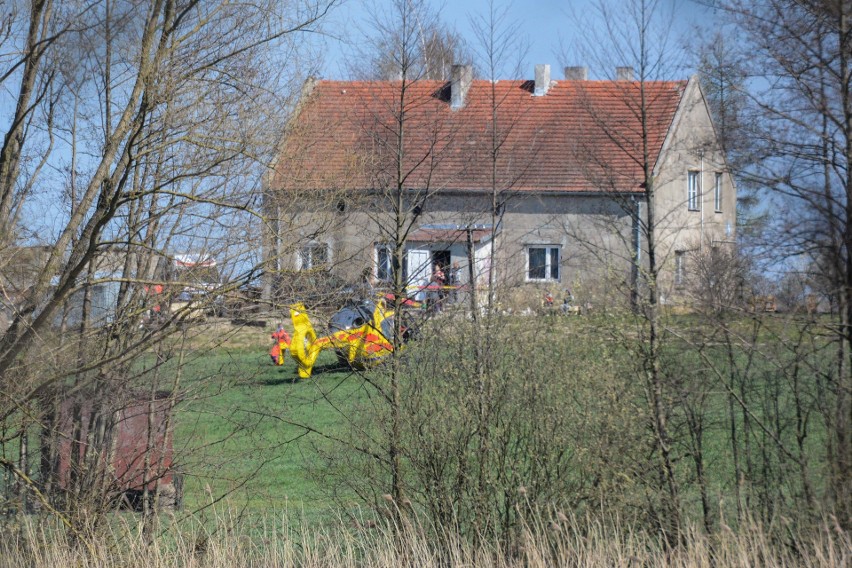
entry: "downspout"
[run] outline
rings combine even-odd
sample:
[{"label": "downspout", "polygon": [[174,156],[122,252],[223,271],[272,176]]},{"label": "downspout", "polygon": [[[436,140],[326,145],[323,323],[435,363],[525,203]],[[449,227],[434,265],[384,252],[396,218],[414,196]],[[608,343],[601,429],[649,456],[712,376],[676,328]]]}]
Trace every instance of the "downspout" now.
[{"label": "downspout", "polygon": [[704,207],[705,209],[704,203],[705,199],[704,192],[704,162],[703,160],[704,152],[703,149],[700,153],[700,162],[699,185],[700,207],[700,233],[699,252],[703,252],[704,234]]},{"label": "downspout", "polygon": [[638,307],[639,289],[639,277],[641,269],[641,218],[642,213],[641,204],[641,200],[636,199],[635,195],[630,197],[635,206],[635,215],[633,225],[634,237],[634,260],[632,268],[631,281],[631,304],[634,309]]}]

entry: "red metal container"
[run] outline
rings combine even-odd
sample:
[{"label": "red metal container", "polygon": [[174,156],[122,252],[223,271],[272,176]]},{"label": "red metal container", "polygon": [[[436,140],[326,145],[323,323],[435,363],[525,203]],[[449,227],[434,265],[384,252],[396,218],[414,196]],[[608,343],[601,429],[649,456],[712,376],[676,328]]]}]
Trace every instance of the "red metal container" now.
[{"label": "red metal container", "polygon": [[157,392],[152,401],[151,396],[134,396],[122,404],[113,403],[95,404],[93,396],[78,395],[61,401],[58,419],[54,424],[56,439],[56,458],[52,468],[56,486],[67,490],[80,483],[98,484],[114,498],[125,497],[128,504],[138,505],[145,488],[153,492],[159,487],[161,502],[164,506],[180,504],[180,491],[173,468],[173,450],[171,422],[168,418],[173,401],[168,392]]}]

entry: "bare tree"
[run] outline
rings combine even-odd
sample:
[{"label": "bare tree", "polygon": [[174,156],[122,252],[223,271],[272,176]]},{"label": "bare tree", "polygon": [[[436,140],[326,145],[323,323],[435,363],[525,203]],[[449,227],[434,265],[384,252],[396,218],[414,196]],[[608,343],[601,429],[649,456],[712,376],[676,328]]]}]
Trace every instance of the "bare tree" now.
[{"label": "bare tree", "polygon": [[[596,155],[593,150],[588,153],[590,178],[599,180],[598,186],[624,207],[633,220],[633,224],[642,243],[641,248],[633,246],[633,274],[630,279],[631,303],[639,317],[637,321],[638,341],[625,341],[625,345],[636,350],[639,373],[644,383],[655,446],[658,472],[663,496],[659,513],[660,528],[671,538],[678,534],[681,524],[680,483],[676,474],[674,441],[671,430],[671,395],[663,366],[664,325],[660,303],[663,282],[661,275],[669,249],[664,236],[672,222],[659,207],[661,187],[655,170],[656,158],[652,132],[656,126],[655,115],[662,103],[661,90],[651,88],[652,82],[666,76],[677,65],[670,54],[668,35],[670,16],[657,1],[638,0],[625,6],[601,2],[596,5],[597,22],[607,30],[610,41],[606,49],[593,51],[591,45],[597,47],[600,41],[594,40],[584,52],[591,60],[609,68],[619,67],[630,76],[617,77],[610,89],[610,96],[625,108],[623,115],[611,116],[589,103],[587,110],[591,118],[618,151],[622,152],[635,169],[638,179],[631,179],[621,171],[615,171],[605,165],[612,157]],[[643,189],[640,201],[622,192],[635,184]]]},{"label": "bare tree", "polygon": [[[408,262],[406,243],[439,187],[433,176],[440,166],[443,153],[454,135],[440,112],[444,103],[433,96],[437,82],[428,80],[430,73],[423,30],[436,30],[437,17],[425,3],[400,0],[391,3],[390,10],[374,13],[368,42],[370,53],[361,58],[378,57],[388,67],[382,74],[392,79],[371,81],[353,113],[342,119],[349,121],[348,129],[357,133],[356,147],[353,151],[353,160],[357,165],[353,183],[358,191],[366,192],[362,198],[346,196],[352,215],[357,215],[361,229],[375,235],[374,241],[388,258],[387,273],[380,276],[392,298],[388,302],[394,313],[392,329],[385,333],[393,349],[381,372],[360,375],[377,395],[376,400],[386,420],[371,423],[368,429],[353,431],[358,441],[352,441],[369,463],[368,488],[362,484],[356,490],[370,500],[385,492],[398,505],[406,498],[405,469],[405,448],[402,437],[404,372],[402,360],[406,329],[403,319],[410,286],[431,275],[432,262],[418,263]],[[365,269],[373,273],[373,265]]]},{"label": "bare tree", "polygon": [[742,254],[746,254],[756,261],[763,251],[760,245],[762,228],[767,224],[767,212],[761,211],[759,195],[762,186],[759,181],[743,174],[766,150],[757,131],[755,106],[750,104],[747,86],[749,75],[747,59],[740,51],[738,45],[729,39],[730,31],[717,31],[698,46],[696,65],[704,94],[712,115],[717,136],[725,154],[728,166],[737,181],[737,245]]},{"label": "bare tree", "polygon": [[751,294],[747,289],[749,285],[751,264],[739,251],[727,244],[708,244],[702,247],[693,244],[686,260],[690,270],[683,278],[682,285],[692,299],[692,304],[699,312],[708,311],[718,313],[726,311],[740,311]]},{"label": "bare tree", "polygon": [[849,250],[852,243],[850,185],[852,173],[852,98],[850,94],[849,6],[845,3],[796,2],[774,1],[763,4],[736,1],[725,4],[724,9],[739,30],[744,32],[744,48],[752,55],[759,54],[760,65],[751,70],[753,74],[766,79],[765,87],[755,86],[751,93],[751,101],[760,111],[760,139],[765,150],[760,161],[749,170],[749,178],[772,191],[769,198],[789,209],[791,217],[781,217],[772,234],[773,251],[780,257],[807,256],[818,262],[826,278],[834,281],[830,295],[837,297],[839,311],[828,327],[836,338],[835,371],[827,384],[831,410],[821,414],[828,432],[825,449],[831,463],[829,506],[848,522],[852,487],[852,395],[852,372],[849,360],[852,344],[849,323],[852,316],[852,259]]},{"label": "bare tree", "polygon": [[[521,67],[527,48],[523,38],[516,33],[508,19],[508,8],[500,9],[490,1],[487,14],[473,20],[474,32],[477,41],[476,52],[482,72],[491,83],[487,98],[490,109],[489,144],[487,160],[490,165],[491,202],[490,206],[491,246],[489,258],[487,313],[493,313],[496,300],[497,254],[497,238],[500,231],[500,224],[508,202],[513,197],[512,186],[526,173],[523,164],[510,163],[504,156],[514,149],[505,147],[511,130],[523,117],[513,110],[503,94],[498,93],[496,83],[501,76],[521,77]],[[473,314],[478,310],[478,306],[473,306]],[[535,155],[533,150],[529,154],[530,158]]]},{"label": "bare tree", "polygon": [[[154,423],[169,430],[174,409],[184,393],[180,371],[166,378],[165,361],[182,366],[184,351],[165,340],[215,299],[255,277],[261,264],[246,244],[259,236],[239,230],[259,214],[251,180],[259,178],[274,149],[272,124],[283,123],[287,100],[274,94],[299,79],[299,70],[287,66],[298,32],[312,30],[333,2],[288,6],[272,2],[250,5],[188,1],[56,3],[36,0],[12,25],[28,31],[19,47],[5,41],[0,76],[5,83],[20,81],[20,89],[4,89],[15,112],[7,125],[1,154],[0,275],[4,308],[10,315],[0,340],[0,365],[4,397],[0,409],[3,427],[15,429],[1,444],[21,448],[20,459],[0,458],[0,465],[46,510],[55,512],[79,536],[112,507],[123,486],[138,484],[148,501],[149,484],[162,474],[162,445],[169,434],[155,434]],[[147,409],[147,439],[140,449],[141,481],[110,478],[118,415],[130,408]],[[210,288],[183,308],[168,312],[169,299],[185,289],[199,289],[198,280],[165,269],[182,250],[216,258],[229,277],[210,281]],[[41,430],[42,470],[35,475],[26,449],[33,430]],[[71,462],[67,469],[56,464],[64,453]],[[167,289],[157,297],[150,291],[163,284]],[[147,320],[155,308],[160,310],[155,321]]]},{"label": "bare tree", "polygon": [[[368,32],[372,37],[369,53],[365,54],[368,67],[355,65],[352,70],[355,75],[368,79],[395,80],[404,72],[413,77],[429,80],[449,80],[453,64],[470,64],[472,59],[463,37],[441,20],[439,13],[419,3],[411,6],[412,14],[409,21],[412,30],[407,32],[389,27],[386,20],[379,26],[383,33],[372,35],[376,30]],[[379,14],[386,8],[376,5],[372,7],[373,14]],[[411,37],[401,37],[409,32]],[[402,44],[407,44],[406,48],[402,48]]]}]

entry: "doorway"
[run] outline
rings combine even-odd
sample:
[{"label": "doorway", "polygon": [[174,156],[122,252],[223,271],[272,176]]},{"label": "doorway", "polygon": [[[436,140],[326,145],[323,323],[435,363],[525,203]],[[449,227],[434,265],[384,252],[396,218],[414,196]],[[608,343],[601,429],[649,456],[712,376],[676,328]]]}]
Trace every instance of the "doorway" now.
[{"label": "doorway", "polygon": [[442,271],[446,273],[450,266],[451,262],[451,250],[433,250],[432,253],[432,257],[431,259],[433,268],[437,264],[441,269]]}]

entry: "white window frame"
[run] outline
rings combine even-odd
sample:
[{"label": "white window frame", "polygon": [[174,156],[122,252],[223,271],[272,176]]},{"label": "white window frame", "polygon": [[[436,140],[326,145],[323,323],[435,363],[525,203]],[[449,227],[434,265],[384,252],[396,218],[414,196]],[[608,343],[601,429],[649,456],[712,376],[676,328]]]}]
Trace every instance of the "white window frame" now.
[{"label": "white window frame", "polygon": [[[301,271],[313,270],[328,267],[331,262],[331,248],[329,243],[323,242],[313,241],[300,247],[296,254],[297,269]],[[321,263],[316,263],[314,251],[324,248],[324,254],[325,258]]]},{"label": "white window frame", "polygon": [[722,213],[722,181],[723,175],[720,171],[715,173],[714,197],[715,213]]},{"label": "white window frame", "polygon": [[675,252],[674,282],[675,286],[682,286],[685,284],[686,276],[686,251],[679,250]]},{"label": "white window frame", "polygon": [[[526,245],[526,252],[525,280],[529,282],[557,282],[561,281],[561,246],[551,244],[543,245]],[[544,278],[531,277],[531,265],[530,260],[532,250],[538,250],[543,249],[545,253]],[[556,257],[556,261],[554,264],[554,251]]]},{"label": "white window frame", "polygon": [[700,211],[701,193],[700,188],[701,172],[696,170],[689,170],[687,174],[687,207],[689,211]]}]

